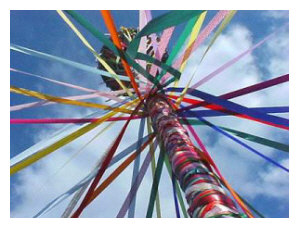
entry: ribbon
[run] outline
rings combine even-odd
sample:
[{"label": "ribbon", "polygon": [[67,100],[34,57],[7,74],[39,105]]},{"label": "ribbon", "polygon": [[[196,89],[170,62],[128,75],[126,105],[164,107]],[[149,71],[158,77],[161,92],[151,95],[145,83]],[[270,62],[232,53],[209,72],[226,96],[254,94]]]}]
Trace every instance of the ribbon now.
[{"label": "ribbon", "polygon": [[68,10],[69,11],[66,11],[69,15],[81,25],[85,28],[94,36],[117,55],[128,62],[134,69],[145,77],[149,80],[153,82],[154,78],[152,75],[151,75],[142,67],[131,58],[130,58],[126,52],[122,52],[122,54],[120,54],[120,52],[115,46],[105,35],[100,32],[91,24],[84,18],[76,12]]},{"label": "ribbon", "polygon": [[70,27],[74,32],[80,39],[86,47],[90,50],[96,58],[104,67],[113,77],[121,87],[121,88],[125,90],[128,95],[129,96],[133,98],[134,97],[130,90],[126,87],[118,77],[114,70],[104,61],[89,43],[86,39],[79,31],[75,26],[67,17],[61,10],[56,11],[58,12],[58,13],[61,17]]},{"label": "ribbon", "polygon": [[[231,133],[236,136],[240,137],[246,140],[260,144],[277,149],[282,151],[289,152],[289,145],[278,142],[261,137],[247,133],[236,130],[222,126],[217,125],[217,126],[226,131]],[[183,124],[198,125],[205,125],[205,123],[201,121],[197,120],[187,119],[182,119],[179,121]]]},{"label": "ribbon", "polygon": [[[117,113],[116,111],[113,111],[109,113],[100,118],[99,119],[96,123],[89,124],[81,128],[61,139],[55,142],[41,150],[40,150],[33,154],[26,157],[20,161],[17,162],[17,159],[11,160],[11,166],[10,171],[11,175],[21,170],[49,154],[63,146],[69,143],[77,138],[90,131],[99,125],[107,119],[111,117]],[[132,101],[121,107],[122,108],[124,108],[136,102]]]},{"label": "ribbon", "polygon": [[[189,41],[188,42],[186,49],[184,52],[183,58],[180,67],[180,71],[181,73],[184,69],[186,65],[188,59],[192,52],[192,49],[195,43],[195,41],[205,19],[207,11],[205,11],[199,16],[192,30]],[[176,80],[175,84],[177,82]],[[177,87],[176,85],[175,87]]]},{"label": "ribbon", "polygon": [[115,108],[110,106],[98,104],[96,103],[86,102],[82,102],[74,100],[71,100],[46,94],[37,92],[35,91],[29,90],[12,86],[11,85],[10,89],[12,92],[28,96],[36,97],[36,98],[50,101],[59,103],[73,105],[87,107],[102,109],[107,110],[112,110],[118,112],[131,113],[132,111],[127,109]]},{"label": "ribbon", "polygon": [[[65,136],[73,132],[78,129],[78,125],[71,124],[66,126],[65,126],[60,129],[52,134],[51,136],[46,139],[44,139],[25,150],[12,158],[11,159],[11,165],[21,161],[22,160],[28,156],[33,154],[38,151],[43,149],[48,145],[63,138]],[[95,116],[100,116],[108,113],[108,111],[99,111],[89,114],[83,118],[87,118]],[[112,105],[114,106],[121,106],[125,104],[125,102],[121,103],[116,103]],[[84,127],[86,125],[81,125],[80,128]],[[128,100],[130,99],[125,99]]]},{"label": "ribbon", "polygon": [[97,173],[82,202],[78,208],[72,216],[72,218],[78,218],[81,213],[82,213],[83,209],[87,206],[88,202],[92,195],[96,187],[112,159],[114,154],[115,153],[128,126],[131,119],[138,111],[142,105],[143,99],[138,105],[130,116],[130,117],[124,125],[113,145],[110,149]]},{"label": "ribbon", "polygon": [[[112,41],[120,52],[121,55],[122,53],[122,49],[121,42],[118,36],[118,33],[116,28],[112,17],[109,10],[101,10],[101,13],[105,23],[110,33]],[[121,57],[121,61],[122,63],[126,73],[130,79],[131,84],[139,98],[141,100],[142,98],[133,74],[131,69],[127,61],[122,58]]]},{"label": "ribbon", "polygon": [[156,197],[158,193],[158,187],[160,180],[162,172],[163,164],[165,157],[165,153],[163,149],[163,147],[160,151],[159,157],[157,163],[157,164],[154,175],[151,189],[149,202],[148,205],[146,216],[148,218],[152,218],[154,208],[154,204]]},{"label": "ribbon", "polygon": [[[124,161],[118,168],[114,170],[110,176],[105,180],[103,182],[99,187],[95,189],[94,193],[93,193],[91,198],[88,202],[88,204],[92,202],[115,178],[117,178],[120,173],[127,167],[128,167],[131,162],[136,158],[137,154],[140,154],[149,143],[154,139],[155,135],[153,134],[151,134],[147,142],[143,144],[144,145],[137,150]],[[142,151],[139,151],[140,150]]]},{"label": "ribbon", "polygon": [[[185,50],[183,59],[182,60],[180,68],[180,72],[183,72],[184,68],[186,67],[187,61],[191,53],[192,48],[195,42],[195,40],[200,30],[207,13],[206,11],[200,15],[193,28],[189,41],[187,45],[187,50]],[[192,78],[186,86],[186,88],[181,96],[182,98],[186,92],[187,88],[188,88]],[[179,80],[175,80],[175,82],[174,87],[177,88],[178,86]],[[180,98],[176,104],[177,105],[181,104],[180,103]]]},{"label": "ribbon", "polygon": [[[188,218],[188,214],[186,210],[184,201],[183,200],[182,195],[180,190],[181,190],[178,184],[178,182],[179,181],[175,180],[175,190],[177,194],[179,201],[180,206],[183,214],[185,218]],[[173,175],[170,163],[167,157],[164,159],[170,178],[171,180],[173,176]]]},{"label": "ribbon", "polygon": [[[166,62],[166,65],[170,66],[178,53],[189,35],[198,17],[196,16],[195,16],[188,21],[184,29],[181,34],[176,43],[173,47],[171,52]],[[156,80],[159,81],[167,71],[165,70],[163,70],[159,75]],[[165,81],[161,82],[164,83]],[[178,76],[177,78],[179,78]]]},{"label": "ribbon", "polygon": [[[60,103],[59,102],[43,100],[43,101],[32,102],[28,103],[21,104],[10,106],[10,111],[17,111],[30,108],[35,108],[35,107],[51,105],[58,103]],[[62,97],[60,98],[64,99],[74,101],[82,100],[95,98],[99,97],[99,95],[95,93],[91,93],[93,94],[88,94],[74,96]]]},{"label": "ribbon", "polygon": [[202,13],[203,11],[196,10],[190,11],[192,10],[184,11],[186,10],[182,11],[169,11],[169,12],[151,20],[136,36],[131,42],[127,50],[128,54],[134,58],[135,58],[138,47],[141,37],[162,31],[163,30],[187,21],[195,16],[196,16]]},{"label": "ribbon", "polygon": [[[230,11],[224,10],[220,11],[218,11],[218,12],[213,18],[200,33],[197,38],[194,44],[193,45],[192,54],[199,46],[209,35],[217,26],[229,12]],[[175,68],[179,68],[180,65],[184,56],[185,52],[183,52],[176,60],[173,64],[172,66]],[[166,74],[162,79],[162,81],[164,81],[168,78],[169,74]],[[190,50],[189,48],[185,50]]]},{"label": "ribbon", "polygon": [[[50,211],[51,210],[61,202],[78,190],[86,185],[88,185],[91,180],[96,176],[98,166],[102,163],[100,162],[99,162],[93,171],[87,176],[66,192],[57,197],[45,206],[42,210],[37,213],[34,217],[38,217]],[[136,142],[125,149],[115,156],[112,161],[109,165],[110,166],[121,160],[123,158],[132,152],[135,151],[133,154],[137,155],[139,153],[137,152],[142,152],[143,150],[149,143],[154,137],[153,134],[150,134],[146,136],[142,139],[143,144],[141,148],[142,149],[136,150],[137,143],[141,141]],[[134,156],[135,155],[131,155],[130,157]],[[96,190],[94,194],[96,193],[97,189]]]},{"label": "ribbon", "polygon": [[178,203],[176,192],[176,188],[175,183],[176,180],[174,174],[172,174],[172,184],[173,194],[175,207],[176,215],[177,218],[180,218],[180,213]]},{"label": "ribbon", "polygon": [[[150,143],[149,149],[152,157],[151,162],[151,167],[153,182],[154,182],[156,168],[155,161],[155,151],[153,143]],[[155,197],[156,198],[155,202],[156,206],[156,211],[158,219],[159,218],[161,218],[160,200],[159,197],[159,192],[157,189]],[[152,129],[150,119],[151,118],[147,117],[147,125],[148,133],[152,133]]]},{"label": "ribbon", "polygon": [[[189,111],[179,112],[178,115],[181,116],[189,117],[193,117],[196,115],[203,117],[210,117],[223,116],[234,115],[238,114],[225,109],[219,110],[220,109],[216,110],[193,110],[193,114]],[[278,106],[276,107],[261,107],[249,108],[249,110],[258,111],[256,112],[265,113],[288,113],[289,111],[289,107],[287,106]]]},{"label": "ribbon", "polygon": [[[282,118],[275,116],[262,113],[252,110],[248,108],[221,98],[212,95],[198,90],[192,89],[188,89],[188,94],[201,98],[210,103],[212,103],[218,105],[231,111],[240,114],[245,115],[248,117],[256,119],[254,120],[256,121],[270,125],[288,130],[289,123],[289,119]],[[181,91],[176,88],[167,88],[167,91]]]},{"label": "ribbon", "polygon": [[103,92],[96,90],[91,89],[76,85],[69,83],[64,82],[55,80],[50,78],[45,77],[30,73],[19,70],[18,69],[10,68],[11,71],[19,73],[41,79],[60,85],[75,89],[87,92],[95,93],[99,95],[100,96],[106,97],[113,100],[120,102],[124,101],[123,100],[115,96],[115,95],[119,94],[124,93],[124,90],[112,92]]},{"label": "ribbon", "polygon": [[[139,170],[140,162],[140,153],[136,158],[134,162],[133,171],[132,177],[131,186],[133,185],[134,181],[136,178]],[[136,197],[134,197],[129,209],[128,213],[128,217],[130,218],[134,218],[135,209],[136,201]],[[142,140],[141,139],[143,136],[145,124],[145,119],[143,118],[140,123],[138,134],[138,140]],[[137,145],[136,149],[138,149],[142,144],[139,142]]]},{"label": "ribbon", "polygon": [[[99,118],[77,118],[79,119],[73,118],[48,118],[44,119],[10,119],[10,123],[13,124],[47,124],[52,123],[50,124],[57,123],[93,123],[97,122]],[[112,117],[106,120],[107,121],[122,121],[127,120],[130,118],[128,117]],[[132,120],[139,119],[142,117],[140,116],[134,116],[132,119]]]},{"label": "ribbon", "polygon": [[[134,184],[131,188],[118,214],[117,213],[117,218],[124,218],[125,215],[132,201],[132,197],[134,197],[135,196],[140,185],[149,166],[152,158],[152,157],[149,151],[147,155],[148,156],[146,156],[138,174],[135,180]],[[157,141],[156,140],[154,147],[155,145],[155,149],[157,145]]]},{"label": "ribbon", "polygon": [[274,165],[278,167],[287,172],[289,172],[289,169],[288,169],[272,159],[264,155],[258,151],[244,143],[238,139],[234,137],[220,128],[204,119],[200,117],[198,117],[199,120],[203,122],[210,127],[215,130],[229,138],[242,146],[256,154],[262,158],[268,161]]},{"label": "ribbon", "polygon": [[[167,46],[175,28],[176,27],[171,27],[169,28],[164,30],[164,31],[160,40],[158,48],[155,51],[155,58],[160,61],[162,58],[166,50]],[[150,74],[153,76],[157,76],[156,75],[158,68],[156,65],[153,65],[150,70]]]},{"label": "ribbon", "polygon": [[200,61],[200,63],[202,62],[205,56],[216,40],[221,33],[228,24],[229,24],[233,17],[236,13],[238,11],[234,10],[231,10],[227,16],[226,16],[221,24],[215,33],[210,42],[202,57]]},{"label": "ribbon", "polygon": [[[244,95],[248,94],[268,88],[279,84],[284,83],[289,81],[289,74],[285,74],[287,75],[280,76],[276,78],[261,82],[253,85],[224,94],[219,96],[220,98],[225,99],[230,99],[238,97]],[[189,103],[191,103],[194,105],[187,106],[182,108],[178,110],[178,112],[188,110],[209,104],[209,103],[203,101],[199,101],[186,98],[182,100]],[[178,89],[179,91],[183,90],[183,88]],[[177,97],[173,96],[175,99],[179,97]]]},{"label": "ribbon", "polygon": [[[59,62],[73,67],[82,70],[99,75],[104,76],[110,77],[113,76],[109,73],[105,71],[97,69],[98,68],[93,67],[83,64],[52,55],[34,50],[20,46],[15,44],[11,44],[10,49],[21,53],[40,58],[48,60],[55,62]],[[129,80],[129,78],[125,76],[119,75],[118,74],[119,79],[127,81]]]},{"label": "ribbon", "polygon": [[256,44],[229,61],[224,64],[217,69],[213,72],[209,74],[205,77],[203,78],[192,86],[191,89],[195,89],[201,85],[202,85],[207,82],[220,73],[226,69],[240,60],[240,59],[249,54],[254,50],[260,46],[268,40],[275,36],[278,32],[279,31],[283,29],[286,25],[284,25],[284,26],[278,29],[274,32],[269,35],[262,40],[260,41]]}]

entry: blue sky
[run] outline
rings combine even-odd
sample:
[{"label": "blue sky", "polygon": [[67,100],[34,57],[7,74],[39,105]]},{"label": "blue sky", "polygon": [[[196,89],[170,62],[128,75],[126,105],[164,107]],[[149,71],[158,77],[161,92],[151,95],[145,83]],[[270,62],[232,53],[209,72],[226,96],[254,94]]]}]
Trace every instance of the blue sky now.
[{"label": "blue sky", "polygon": [[[268,217],[289,217],[288,178],[268,164],[207,128],[197,128],[198,134],[202,137],[210,153],[232,185],[258,209]],[[86,154],[92,156],[86,160],[82,157],[71,165],[59,175],[53,176],[56,167],[68,158],[73,151],[86,140],[79,139],[78,143],[70,144],[60,152],[57,152],[11,178],[11,217],[30,217],[65,189],[75,184],[75,180],[86,174],[99,155],[93,153],[92,147]],[[11,11],[11,43],[48,53],[92,66],[96,65],[93,55],[85,48],[77,37],[68,27],[55,11]],[[206,75],[230,59],[248,48],[288,21],[288,12],[264,11],[238,11],[231,23],[219,38],[199,68],[194,81]],[[215,82],[210,82],[203,86],[203,90],[216,95],[288,73],[288,30],[285,29],[246,58],[215,78]],[[105,90],[99,86],[100,80],[99,76],[59,64],[39,59],[11,51],[11,67],[51,78],[76,84],[89,88]],[[18,154],[61,127],[63,125],[11,125],[11,158]],[[43,107],[28,109],[11,113],[11,118],[79,117],[96,110],[60,105],[52,105]],[[288,105],[288,84],[282,88],[272,88],[265,91],[234,100],[247,106],[283,106]],[[288,132],[275,129],[234,118],[224,119],[210,119],[217,124],[229,126],[273,139],[281,142],[288,143]],[[60,96],[77,95],[82,92],[65,88],[12,72],[11,77],[11,85],[54,95]],[[138,27],[138,11],[113,11],[113,16],[117,25]],[[119,187],[123,187],[124,199],[127,191],[125,181],[130,184],[130,171],[124,174],[124,179],[117,182],[98,202],[109,203],[109,199],[120,191]],[[107,32],[99,11],[79,11],[102,32]],[[198,59],[208,43],[207,40],[201,48],[191,58],[181,81],[183,86],[188,80],[188,76],[198,64]],[[280,162],[287,164],[288,154],[250,143],[249,144]],[[86,216],[96,217],[113,217],[117,211],[91,207]],[[141,197],[140,204],[147,202],[147,185],[151,185],[151,174],[148,173],[139,194]],[[11,93],[11,105],[20,104],[35,101],[35,99]],[[100,49],[102,45],[85,30],[78,27],[95,49]],[[170,42],[169,49],[173,46],[182,28],[178,26]],[[60,205],[57,212],[53,211],[48,217],[58,217],[66,202]],[[169,193],[160,190],[165,204],[172,198]],[[131,131],[125,139],[123,146],[130,145],[130,137],[137,138]],[[165,210],[165,215],[170,216],[174,215],[169,204]],[[208,22],[216,12],[210,10],[204,23]],[[82,163],[86,166],[81,174],[75,172]],[[154,17],[166,11],[151,11]],[[37,191],[42,187],[48,187],[41,192],[39,197]],[[89,101],[104,103],[102,99],[94,99]],[[77,178],[65,180],[65,174]],[[61,180],[62,184],[55,186],[54,180]],[[36,187],[31,186],[34,178],[38,178],[35,182]],[[232,83],[225,82],[226,77],[231,79]],[[43,199],[39,202],[32,202],[37,199]],[[85,164],[90,160],[92,164]],[[95,145],[101,151],[100,146]]]}]

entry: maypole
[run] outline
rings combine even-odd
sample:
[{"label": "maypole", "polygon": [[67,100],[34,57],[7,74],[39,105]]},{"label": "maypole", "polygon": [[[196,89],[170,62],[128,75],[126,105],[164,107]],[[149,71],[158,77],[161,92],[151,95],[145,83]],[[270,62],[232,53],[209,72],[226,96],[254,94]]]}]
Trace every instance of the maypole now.
[{"label": "maypole", "polygon": [[174,173],[179,182],[181,187],[185,194],[189,207],[188,212],[191,217],[217,217],[221,218],[240,217],[234,203],[222,187],[212,170],[202,157],[197,152],[194,147],[192,142],[189,137],[188,133],[180,123],[168,99],[162,94],[156,94],[149,98],[146,103],[147,110],[152,121],[152,125],[159,139],[167,154]]},{"label": "maypole", "polygon": [[[215,175],[207,162],[198,154],[191,141],[186,130],[180,123],[176,114],[170,103],[164,94],[160,93],[158,89],[148,91],[151,96],[149,96],[144,107],[146,113],[152,119],[152,126],[168,156],[173,172],[178,180],[182,189],[185,193],[189,208],[188,212],[191,217],[220,217],[224,218],[231,217],[241,217],[235,206],[234,202],[228,197],[219,180]],[[113,53],[105,46],[101,50],[100,55],[109,61],[119,75],[127,75],[120,60],[117,62],[117,57],[112,57]],[[126,50],[127,46],[124,42],[126,33],[133,38],[138,30],[122,27],[119,32],[114,31],[110,31],[111,35],[118,35],[118,38],[122,44],[123,50]],[[111,90],[121,89],[112,78],[102,77],[103,80]],[[167,52],[164,52],[164,62],[166,59]],[[148,42],[147,47],[151,47],[151,42]],[[149,49],[146,54],[151,55]],[[99,62],[98,68],[102,67]],[[147,71],[150,71],[148,66]],[[131,85],[127,83],[127,86]]]},{"label": "maypole", "polygon": [[[55,198],[33,217],[38,217],[46,213],[68,197],[75,194],[62,216],[77,218],[89,204],[113,182],[133,161],[134,163],[131,186],[130,190],[116,217],[124,217],[128,211],[128,217],[134,217],[137,192],[151,162],[153,179],[146,217],[152,217],[155,201],[157,217],[161,217],[158,188],[164,162],[168,170],[172,183],[176,217],[180,217],[178,199],[185,217],[200,218],[226,218],[253,217],[250,208],[257,216],[264,217],[257,211],[232,188],[221,173],[191,125],[207,125],[267,161],[289,173],[289,169],[233,136],[286,152],[290,151],[288,145],[244,132],[210,123],[203,117],[231,115],[288,130],[290,120],[270,114],[289,112],[288,106],[263,107],[249,108],[228,100],[289,81],[288,74],[217,96],[198,90],[198,87],[237,62],[272,37],[275,31],[250,48],[225,63],[190,87],[190,83],[196,74],[196,69],[185,88],[178,88],[178,81],[182,76],[183,71],[191,54],[212,32],[219,25],[201,59],[200,63],[212,45],[237,11],[219,11],[202,30],[201,28],[207,11],[194,10],[188,11],[171,11],[153,19],[150,11],[140,11],[140,20],[139,29],[122,27],[118,31],[110,11],[102,10],[102,15],[109,37],[99,31],[83,17],[74,11],[64,11],[99,40],[103,44],[99,54],[89,43],[63,11],[56,11],[97,59],[97,69],[87,65],[17,45],[12,44],[11,49],[17,52],[60,63],[102,76],[102,81],[112,92],[99,91],[12,68],[10,70],[28,76],[32,76],[55,84],[91,93],[82,95],[60,97],[11,85],[11,92],[44,100],[42,101],[11,106],[11,112],[38,106],[58,103],[104,110],[89,115],[83,118],[46,118],[42,119],[28,118],[11,119],[11,124],[38,123],[85,123],[78,128],[63,128],[48,139],[40,142],[22,152],[11,159],[11,174],[14,174],[91,131],[104,122],[126,121],[119,134],[92,171],[69,190]],[[137,141],[116,155],[129,123],[134,119],[141,119]],[[176,26],[188,22],[169,55],[168,45]],[[95,98],[100,96],[119,103],[109,104],[102,104],[80,100]],[[111,123],[81,147],[63,166],[63,167],[98,136],[113,124]],[[121,160],[125,159],[105,180],[101,180],[108,167]],[[139,158],[141,154],[148,145],[150,149],[141,166]],[[186,124],[200,149],[195,146],[182,124]],[[159,143],[161,151],[157,160],[155,157],[155,150]],[[188,207],[187,212],[180,190],[184,191]],[[147,122],[148,136],[143,136],[146,118]],[[191,104],[180,109],[180,102]],[[210,110],[191,110],[200,107],[210,108]],[[197,99],[186,97],[186,95],[196,97]],[[198,119],[186,119],[193,116]],[[167,87],[174,82],[174,87]],[[174,91],[182,94],[173,95]]]}]

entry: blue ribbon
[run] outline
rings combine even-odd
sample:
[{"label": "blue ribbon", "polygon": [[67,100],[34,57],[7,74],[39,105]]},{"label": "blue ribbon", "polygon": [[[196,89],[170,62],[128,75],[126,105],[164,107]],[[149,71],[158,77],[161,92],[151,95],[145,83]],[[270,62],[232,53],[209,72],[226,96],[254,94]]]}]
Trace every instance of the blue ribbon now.
[{"label": "blue ribbon", "polygon": [[[210,103],[218,105],[231,111],[236,113],[248,115],[249,116],[266,122],[270,122],[270,123],[287,127],[289,127],[289,120],[287,119],[271,115],[262,113],[258,111],[250,109],[244,106],[235,103],[207,93],[194,89],[188,89],[187,92],[189,94],[202,99]],[[173,91],[178,92],[182,91],[182,88],[167,88],[166,91]]]},{"label": "blue ribbon", "polygon": [[180,213],[179,208],[178,201],[176,193],[176,189],[175,182],[176,182],[175,177],[172,171],[172,180],[173,194],[175,207],[176,215],[177,218],[180,218]]},{"label": "blue ribbon", "polygon": [[[218,132],[222,134],[236,142],[244,147],[249,150],[266,160],[276,166],[287,172],[289,172],[289,169],[288,169],[272,159],[264,155],[258,151],[246,144],[240,140],[229,134],[219,127],[213,124],[199,116],[194,116],[204,123]],[[193,111],[189,111],[192,113],[193,113]]]},{"label": "blue ribbon", "polygon": [[[203,117],[208,117],[223,116],[227,116],[235,114],[237,114],[238,113],[224,112],[226,111],[208,110],[197,110],[192,113],[189,111],[181,111],[177,114],[180,116],[189,117],[194,117],[195,115]],[[261,107],[249,108],[249,110],[252,110],[257,111],[261,113],[285,113],[289,112],[289,107],[287,106],[281,106],[279,107]]]},{"label": "blue ribbon", "polygon": [[[49,203],[33,217],[36,218],[47,212],[51,210],[61,202],[71,195],[79,189],[88,183],[96,176],[97,172],[97,169],[92,172],[67,191],[57,197]],[[151,134],[149,134],[143,138],[141,142],[140,140],[131,145],[115,156],[109,165],[110,166],[121,160],[124,157],[136,150],[137,145],[140,141],[143,145],[146,142]]]},{"label": "blue ribbon", "polygon": [[[142,118],[140,124],[138,134],[138,142],[136,148],[137,151],[142,145],[142,138],[144,133],[145,123],[145,118]],[[131,186],[133,186],[135,180],[138,174],[140,165],[140,154],[142,153],[139,153],[134,162],[133,173],[132,177]],[[128,217],[130,218],[134,218],[135,209],[136,201],[136,196],[134,196],[129,208],[128,213]]]}]

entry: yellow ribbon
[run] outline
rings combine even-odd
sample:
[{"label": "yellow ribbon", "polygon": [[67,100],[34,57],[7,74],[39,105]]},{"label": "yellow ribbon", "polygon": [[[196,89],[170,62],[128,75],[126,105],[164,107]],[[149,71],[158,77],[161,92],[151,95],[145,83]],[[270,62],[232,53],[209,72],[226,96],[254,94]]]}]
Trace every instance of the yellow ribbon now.
[{"label": "yellow ribbon", "polygon": [[224,29],[229,23],[233,17],[236,13],[238,11],[234,10],[231,10],[229,13],[222,22],[221,24],[215,33],[208,46],[201,59],[200,63],[201,63],[207,53],[218,37]]},{"label": "yellow ribbon", "polygon": [[[58,141],[55,142],[49,146],[31,155],[19,162],[12,166],[11,166],[10,170],[10,174],[12,175],[30,165],[47,155],[51,153],[74,140],[79,137],[90,131],[117,113],[119,113],[116,111],[112,111],[100,118],[94,123],[91,123],[79,129],[63,138]],[[119,108],[123,109],[136,102],[139,99],[135,99],[135,100],[128,103]]]},{"label": "yellow ribbon", "polygon": [[30,96],[44,100],[46,100],[64,104],[74,105],[79,106],[95,108],[106,110],[112,110],[117,112],[121,112],[131,114],[132,110],[125,109],[112,107],[110,106],[100,104],[89,102],[84,102],[75,100],[71,100],[59,97],[49,95],[34,91],[28,90],[23,88],[19,88],[12,86],[10,88],[11,92],[12,92],[28,96]]},{"label": "yellow ribbon", "polygon": [[[155,162],[155,152],[153,142],[152,140],[149,146],[150,153],[152,157],[151,162],[151,166],[153,181],[154,179],[156,167]],[[157,190],[157,193],[155,202],[156,208],[157,218],[161,218],[160,197],[159,199],[159,190]],[[152,128],[150,123],[150,119],[151,118],[147,117],[147,124],[148,134],[151,134],[152,132]]]},{"label": "yellow ribbon", "polygon": [[193,28],[191,34],[189,41],[186,48],[188,48],[187,49],[184,54],[184,55],[180,68],[180,72],[182,72],[186,66],[187,61],[192,52],[193,46],[194,45],[196,41],[195,41],[201,28],[203,23],[206,16],[207,10],[200,15]]},{"label": "yellow ribbon", "polygon": [[83,43],[93,54],[97,59],[112,76],[118,83],[126,92],[129,96],[133,98],[134,96],[130,91],[122,82],[118,77],[114,70],[103,60],[89,43],[86,39],[80,32],[76,27],[61,10],[57,10],[58,13],[61,17],[70,27],[74,32],[80,39]]},{"label": "yellow ribbon", "polygon": [[[202,57],[199,64],[201,63],[205,56],[216,40],[221,33],[224,29],[229,23],[237,11],[235,10],[231,10],[230,12],[225,18],[215,33],[209,44]],[[182,92],[180,96],[176,101],[176,105],[179,107],[183,99],[187,92],[188,87],[196,73],[197,70],[195,69],[194,73],[193,73],[191,78],[189,82],[186,86]],[[183,63],[181,66],[180,71],[184,69],[186,62],[183,58]],[[189,43],[194,43],[195,37],[192,42],[191,40],[191,38]],[[178,83],[176,84],[175,82],[175,87],[177,87]],[[185,59],[186,57],[186,53],[184,57]],[[200,19],[201,15],[199,18]],[[197,22],[195,25],[196,26]]]},{"label": "yellow ribbon", "polygon": [[[201,28],[207,13],[207,11],[204,11],[198,18],[192,30],[191,35],[186,48],[182,62],[180,68],[180,72],[181,72],[185,69],[187,62],[188,59],[192,52],[193,46],[195,43],[195,41]],[[174,87],[177,88],[178,86],[179,80],[175,80]],[[172,92],[171,95],[173,94]]]}]

